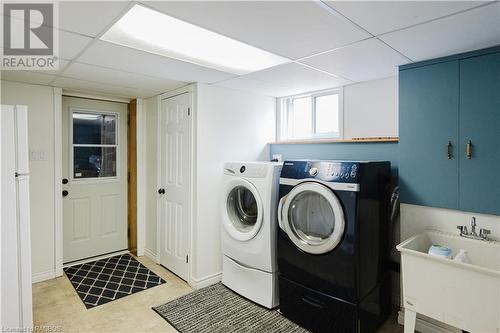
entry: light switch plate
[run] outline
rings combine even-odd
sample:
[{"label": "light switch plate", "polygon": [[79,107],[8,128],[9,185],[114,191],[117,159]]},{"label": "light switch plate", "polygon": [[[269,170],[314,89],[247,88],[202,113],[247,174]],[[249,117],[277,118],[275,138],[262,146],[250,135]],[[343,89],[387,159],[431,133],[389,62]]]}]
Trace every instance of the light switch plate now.
[{"label": "light switch plate", "polygon": [[36,151],[34,150],[30,152],[30,160],[33,161],[46,161],[47,159],[47,152],[45,151]]}]

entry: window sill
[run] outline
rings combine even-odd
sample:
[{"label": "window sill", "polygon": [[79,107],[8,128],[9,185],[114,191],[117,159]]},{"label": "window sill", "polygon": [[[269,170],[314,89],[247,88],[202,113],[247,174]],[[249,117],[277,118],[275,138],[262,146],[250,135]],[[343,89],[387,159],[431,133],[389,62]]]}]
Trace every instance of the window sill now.
[{"label": "window sill", "polygon": [[310,144],[333,143],[382,143],[399,142],[399,137],[371,137],[367,138],[363,138],[341,139],[311,139],[289,140],[272,142],[269,144]]}]

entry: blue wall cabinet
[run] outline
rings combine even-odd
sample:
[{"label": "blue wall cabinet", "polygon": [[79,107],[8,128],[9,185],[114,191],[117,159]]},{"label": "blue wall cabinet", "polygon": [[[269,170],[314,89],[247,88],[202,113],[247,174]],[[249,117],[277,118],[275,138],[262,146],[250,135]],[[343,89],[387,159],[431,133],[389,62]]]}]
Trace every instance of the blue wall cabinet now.
[{"label": "blue wall cabinet", "polygon": [[400,68],[399,85],[400,131],[400,170],[401,202],[413,204],[462,210],[466,211],[500,215],[500,48],[494,48],[415,64],[405,65]]},{"label": "blue wall cabinet", "polygon": [[[460,126],[459,163],[460,209],[467,211],[480,212],[500,215],[500,53],[496,53],[460,60],[460,105],[459,118]],[[469,156],[466,154],[469,149]]]},{"label": "blue wall cabinet", "polygon": [[[434,206],[458,209],[458,161],[457,156],[458,132],[459,76],[459,61],[450,62],[434,64],[400,71],[399,82],[399,134],[400,138],[399,147],[400,162],[399,168],[400,190],[402,202],[428,206]],[[448,148],[452,156],[448,159]]]}]

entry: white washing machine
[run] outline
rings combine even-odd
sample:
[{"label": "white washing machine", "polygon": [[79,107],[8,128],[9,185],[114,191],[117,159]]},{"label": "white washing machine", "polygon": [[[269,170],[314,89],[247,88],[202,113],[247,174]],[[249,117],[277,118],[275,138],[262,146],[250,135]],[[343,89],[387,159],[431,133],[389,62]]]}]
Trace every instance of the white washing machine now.
[{"label": "white washing machine", "polygon": [[222,241],[223,263],[222,281],[224,285],[243,296],[267,308],[272,308],[278,305],[278,290],[277,247],[277,218],[276,214],[278,201],[279,180],[282,164],[273,162],[231,162],[224,165],[224,188],[222,202]]}]

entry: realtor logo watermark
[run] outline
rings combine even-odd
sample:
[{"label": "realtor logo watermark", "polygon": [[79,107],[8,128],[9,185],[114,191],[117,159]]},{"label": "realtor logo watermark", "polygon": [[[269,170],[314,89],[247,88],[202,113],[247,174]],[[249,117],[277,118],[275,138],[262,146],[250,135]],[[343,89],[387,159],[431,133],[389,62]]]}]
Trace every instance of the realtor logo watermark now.
[{"label": "realtor logo watermark", "polygon": [[3,50],[1,66],[2,70],[57,70],[59,65],[58,56],[58,38],[57,29],[53,28],[57,25],[57,3],[53,2],[46,2],[28,3],[15,2],[11,3],[3,3]]}]

